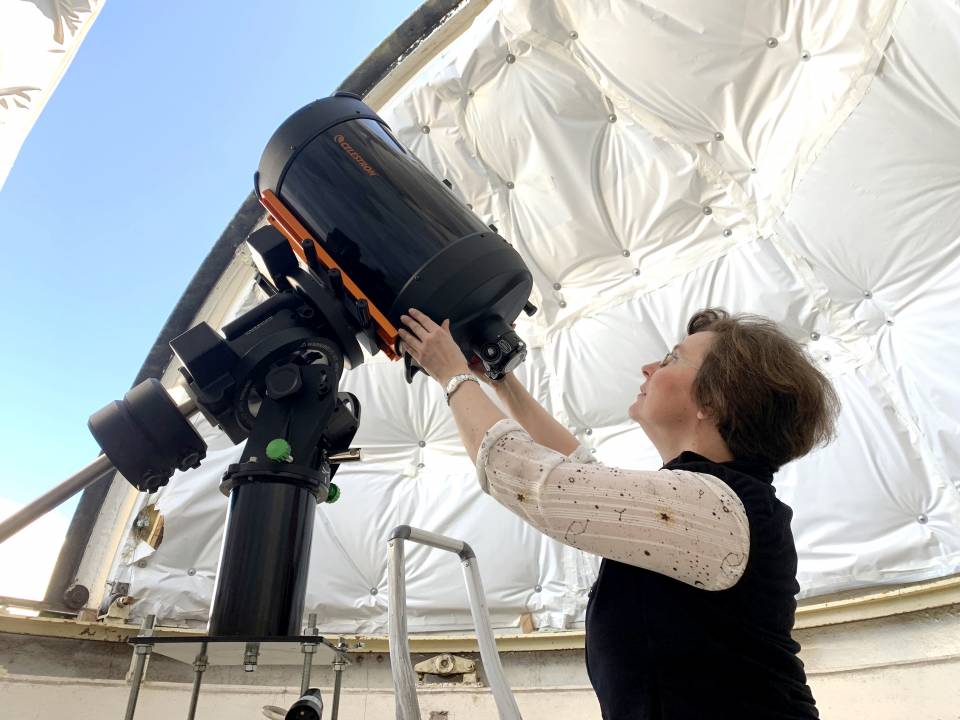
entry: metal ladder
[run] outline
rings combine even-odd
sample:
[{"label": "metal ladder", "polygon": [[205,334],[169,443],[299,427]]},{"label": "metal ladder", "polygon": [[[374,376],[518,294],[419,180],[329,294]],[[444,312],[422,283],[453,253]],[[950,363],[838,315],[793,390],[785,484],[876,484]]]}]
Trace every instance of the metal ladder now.
[{"label": "metal ladder", "polygon": [[512,692],[505,679],[496,646],[475,554],[468,544],[458,540],[401,524],[393,530],[388,538],[389,582],[388,633],[391,665],[395,689],[397,720],[421,720],[414,672],[409,649],[406,615],[405,568],[404,542],[409,541],[455,553],[460,557],[483,666],[494,697],[501,720],[522,720]]}]

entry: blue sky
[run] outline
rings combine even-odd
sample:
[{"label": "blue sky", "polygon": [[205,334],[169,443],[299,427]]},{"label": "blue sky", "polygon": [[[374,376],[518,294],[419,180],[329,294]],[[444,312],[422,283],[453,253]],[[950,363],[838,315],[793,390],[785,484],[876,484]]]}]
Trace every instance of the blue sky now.
[{"label": "blue sky", "polygon": [[[420,3],[415,0],[367,0],[359,4],[301,0],[183,1],[163,4],[109,0],[26,141],[0,196],[0,285],[4,348],[0,355],[0,443],[5,459],[0,477],[0,497],[27,503],[95,458],[98,450],[85,426],[89,414],[126,393],[163,323],[204,257],[250,190],[262,148],[277,125],[295,109],[332,91]],[[55,511],[70,517],[77,499]]]}]

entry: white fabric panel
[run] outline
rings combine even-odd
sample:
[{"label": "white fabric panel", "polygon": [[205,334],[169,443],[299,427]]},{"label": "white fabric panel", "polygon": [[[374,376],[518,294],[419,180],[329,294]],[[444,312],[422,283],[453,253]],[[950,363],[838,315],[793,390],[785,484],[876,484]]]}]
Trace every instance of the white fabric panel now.
[{"label": "white fabric panel", "polygon": [[24,141],[50,96],[66,71],[87,32],[102,9],[105,0],[86,0],[66,2],[55,2],[51,0],[0,0],[0,189],[4,183]]},{"label": "white fabric panel", "polygon": [[[960,380],[960,348],[954,310],[960,298],[960,142],[960,9],[948,0],[888,0],[703,3],[685,0],[657,3],[506,0],[489,4],[469,29],[436,55],[380,111],[401,140],[463,200],[518,248],[534,273],[539,314],[517,321],[531,348],[521,379],[602,463],[638,468],[658,467],[655,450],[625,413],[641,382],[641,367],[681,340],[689,314],[707,304],[764,314],[779,322],[834,380],[844,405],[837,442],[785,468],[775,477],[779,495],[793,507],[803,595],[936,577],[960,571]],[[345,374],[342,386],[360,397],[364,413],[357,441],[368,461],[339,471],[342,500],[318,508],[307,604],[328,631],[382,632],[385,625],[386,534],[396,524],[410,524],[465,539],[477,550],[495,626],[515,625],[520,614],[530,611],[541,628],[562,628],[580,622],[598,561],[538,535],[480,491],[438,387],[421,377],[407,387],[398,366],[377,358]],[[129,547],[124,556],[139,612],[156,611],[166,620],[199,621],[205,617],[226,503],[215,487],[230,450],[160,492],[168,527],[161,549],[142,559]],[[439,551],[411,547],[408,559],[410,628],[444,630],[471,626],[457,560]]]}]

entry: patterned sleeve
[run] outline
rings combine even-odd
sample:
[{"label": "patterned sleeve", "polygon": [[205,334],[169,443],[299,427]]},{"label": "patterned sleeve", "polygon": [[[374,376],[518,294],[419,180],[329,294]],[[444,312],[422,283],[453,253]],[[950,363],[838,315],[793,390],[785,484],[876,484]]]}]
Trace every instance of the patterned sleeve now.
[{"label": "patterned sleeve", "polygon": [[708,591],[733,587],[745,570],[749,552],[749,526],[743,504],[729,486],[713,475],[673,470],[641,471],[608,467],[598,463],[581,447],[568,457],[534,442],[517,422],[502,419],[488,431],[478,453],[476,467],[482,490],[549,537],[589,553],[654,571]]}]

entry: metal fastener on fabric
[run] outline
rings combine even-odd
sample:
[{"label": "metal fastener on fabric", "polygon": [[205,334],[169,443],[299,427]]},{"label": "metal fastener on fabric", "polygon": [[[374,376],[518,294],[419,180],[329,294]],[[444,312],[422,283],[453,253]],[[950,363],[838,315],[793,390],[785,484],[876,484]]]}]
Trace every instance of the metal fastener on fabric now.
[{"label": "metal fastener on fabric", "polygon": [[426,444],[424,440],[420,440],[417,445],[421,448],[425,447]]},{"label": "metal fastener on fabric", "polygon": [[615,123],[617,120],[617,116],[618,115],[610,113],[607,118],[609,123]]},{"label": "metal fastener on fabric", "polygon": [[378,589],[375,587],[370,589],[370,595],[374,596],[378,594]]},{"label": "metal fastener on fabric", "polygon": [[466,94],[467,94],[468,97],[474,97],[475,93],[476,92],[472,89],[469,89]]},{"label": "metal fastener on fabric", "polygon": [[918,523],[922,524],[926,524],[928,521],[928,517],[926,514],[922,513],[916,517]]},{"label": "metal fastener on fabric", "polygon": [[728,228],[726,228],[722,231],[722,235],[725,237],[730,237],[732,234],[732,230]]},{"label": "metal fastener on fabric", "polygon": [[196,569],[194,568],[189,568],[187,572],[188,575],[190,576],[194,576],[196,573]]},{"label": "metal fastener on fabric", "polygon": [[630,252],[628,249],[624,249],[622,252],[622,256],[625,257],[625,258],[630,256]]},{"label": "metal fastener on fabric", "polygon": [[723,133],[718,131],[714,135],[714,139],[717,141],[723,141],[725,137]]},{"label": "metal fastener on fabric", "polygon": [[511,53],[506,56],[506,62],[510,64],[514,63],[516,61],[516,57],[515,55]]},{"label": "metal fastener on fabric", "polygon": [[420,469],[424,468],[425,466],[425,464],[421,462],[417,464],[417,468]]},{"label": "metal fastener on fabric", "polygon": [[512,181],[507,181],[506,183],[506,187],[509,189],[514,189],[515,185]]},{"label": "metal fastener on fabric", "polygon": [[567,304],[564,300],[560,300],[558,304],[560,308],[564,308],[568,305]]},{"label": "metal fastener on fabric", "polygon": [[802,61],[808,61],[811,57],[811,53],[805,50],[801,53],[801,57],[800,55]]},{"label": "metal fastener on fabric", "polygon": [[766,41],[767,47],[772,49],[778,47],[779,43],[778,39],[774,37],[769,37]]},{"label": "metal fastener on fabric", "polygon": [[704,206],[702,209],[703,214],[708,216],[712,214],[712,208],[709,206]]},{"label": "metal fastener on fabric", "polygon": [[824,362],[830,362],[832,358],[831,355],[827,354],[823,357]]},{"label": "metal fastener on fabric", "polygon": [[811,340],[815,341],[819,340],[821,336],[819,332],[814,331],[810,333],[810,336]]},{"label": "metal fastener on fabric", "polygon": [[537,592],[538,593],[542,591],[542,586],[538,584],[536,584],[534,589],[536,593]]},{"label": "metal fastener on fabric", "polygon": [[425,125],[421,127],[421,130],[423,134],[429,134],[430,130],[429,126]]},{"label": "metal fastener on fabric", "polygon": [[578,39],[579,36],[577,31],[570,31],[568,36],[572,39]]},{"label": "metal fastener on fabric", "polygon": [[553,289],[557,291],[561,290],[561,283],[557,282],[556,281],[553,285]]},{"label": "metal fastener on fabric", "polygon": [[873,293],[869,290],[864,290],[863,293],[863,297],[867,299],[871,299],[873,297]]},{"label": "metal fastener on fabric", "polygon": [[633,273],[635,276],[639,276],[641,271],[640,270],[639,268],[635,268],[633,269]]}]

